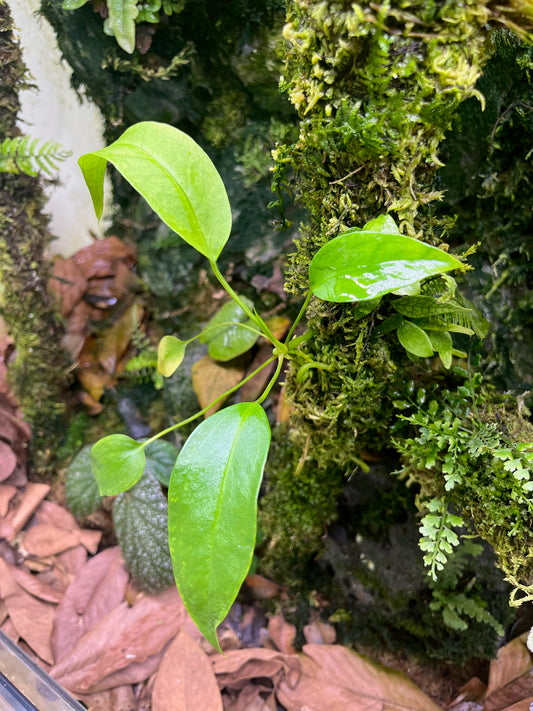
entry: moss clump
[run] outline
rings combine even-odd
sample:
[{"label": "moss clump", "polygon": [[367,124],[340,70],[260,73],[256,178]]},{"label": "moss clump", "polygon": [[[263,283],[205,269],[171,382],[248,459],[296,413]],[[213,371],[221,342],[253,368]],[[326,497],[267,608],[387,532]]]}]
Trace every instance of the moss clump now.
[{"label": "moss clump", "polygon": [[[43,253],[51,237],[47,230],[47,220],[42,213],[44,199],[39,180],[28,176],[0,173],[0,280],[2,284],[0,295],[0,312],[15,343],[17,356],[9,372],[11,384],[26,418],[33,430],[32,450],[34,462],[38,469],[45,471],[63,430],[64,391],[68,382],[66,357],[60,347],[62,331],[52,298],[47,288],[50,269]],[[0,90],[0,135],[10,137],[17,135],[16,120],[19,108],[18,91],[26,85],[26,72],[18,46],[13,39],[11,18],[6,3],[0,1],[0,53],[3,69],[3,78]]]}]

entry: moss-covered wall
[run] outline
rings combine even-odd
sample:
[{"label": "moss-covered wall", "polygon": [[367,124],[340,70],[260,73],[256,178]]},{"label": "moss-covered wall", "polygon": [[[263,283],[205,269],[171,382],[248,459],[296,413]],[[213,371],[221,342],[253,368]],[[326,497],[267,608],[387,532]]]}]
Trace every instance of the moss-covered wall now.
[{"label": "moss-covered wall", "polygon": [[[50,238],[47,228],[47,220],[42,211],[45,202],[38,178],[0,172],[0,312],[15,342],[16,358],[10,369],[10,377],[13,389],[33,433],[32,447],[34,462],[38,469],[45,470],[62,434],[65,389],[68,382],[67,370],[68,362],[60,347],[61,328],[52,300],[47,288],[49,269],[44,253]],[[19,108],[18,91],[27,84],[27,77],[21,54],[13,35],[9,9],[4,1],[0,0],[0,55],[2,66],[2,81],[0,87],[0,140],[18,135],[16,121]]]}]

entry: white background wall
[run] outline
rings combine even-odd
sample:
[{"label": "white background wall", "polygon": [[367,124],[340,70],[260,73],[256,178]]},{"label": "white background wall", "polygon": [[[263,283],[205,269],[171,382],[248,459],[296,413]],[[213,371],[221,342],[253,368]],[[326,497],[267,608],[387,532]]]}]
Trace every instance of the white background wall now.
[{"label": "white background wall", "polygon": [[[92,206],[90,197],[77,162],[80,155],[103,147],[102,128],[102,118],[97,108],[86,99],[82,103],[70,85],[71,70],[61,57],[53,30],[47,21],[35,14],[40,6],[40,0],[7,0],[21,44],[24,61],[30,72],[32,81],[39,89],[21,92],[20,99],[22,105],[19,126],[25,134],[59,143],[67,150],[72,151],[72,157],[59,164],[58,176],[61,185],[47,188],[49,199],[46,212],[51,215],[50,231],[58,238],[51,243],[51,252],[69,256],[81,247],[91,242],[90,231],[100,235],[106,224],[104,220],[98,225]],[[107,183],[106,192],[109,201],[111,187]]]}]

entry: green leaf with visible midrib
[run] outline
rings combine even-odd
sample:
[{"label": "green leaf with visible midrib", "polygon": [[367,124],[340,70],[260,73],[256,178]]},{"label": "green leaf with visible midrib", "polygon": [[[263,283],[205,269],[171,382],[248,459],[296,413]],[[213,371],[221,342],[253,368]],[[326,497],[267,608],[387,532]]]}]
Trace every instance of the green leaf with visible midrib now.
[{"label": "green leaf with visible midrib", "polygon": [[428,277],[462,267],[461,261],[441,250],[409,237],[391,232],[374,232],[351,229],[324,245],[312,259],[309,270],[310,290],[316,296],[327,301],[342,303],[372,299],[413,284]]},{"label": "green leaf with visible midrib", "polygon": [[229,236],[231,228],[231,211],[228,198],[222,179],[207,154],[186,134],[171,126],[155,122],[142,122],[129,127],[119,139],[106,148],[81,156],[79,163],[90,191],[97,216],[101,217],[103,209],[103,186],[107,162],[111,163],[144,198],[163,221],[187,242],[210,260],[216,261]]},{"label": "green leaf with visible midrib", "polygon": [[220,411],[203,422],[187,440],[179,455],[171,477],[168,497],[169,505],[169,540],[176,582],[187,609],[203,634],[214,647],[219,648],[215,629],[225,617],[240,588],[252,560],[256,531],[257,497],[270,442],[270,428],[264,410],[256,403],[240,403]]},{"label": "green leaf with visible midrib", "polygon": [[144,449],[144,445],[125,435],[119,434],[113,434],[105,437],[94,444],[91,450],[91,458],[94,475],[97,481],[101,496],[111,496],[116,495],[132,487],[141,477],[145,468],[146,459]]}]

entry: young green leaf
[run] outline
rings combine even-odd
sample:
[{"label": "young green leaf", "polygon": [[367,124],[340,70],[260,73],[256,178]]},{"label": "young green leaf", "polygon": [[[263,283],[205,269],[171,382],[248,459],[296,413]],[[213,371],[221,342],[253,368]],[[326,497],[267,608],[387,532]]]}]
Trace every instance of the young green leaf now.
[{"label": "young green leaf", "polygon": [[324,245],[312,259],[309,272],[310,289],[314,295],[327,301],[338,302],[351,302],[372,299],[413,284],[427,277],[462,267],[461,261],[441,250],[400,234],[364,231],[351,229]]},{"label": "young green leaf", "polygon": [[172,565],[168,546],[167,527],[168,516],[167,501],[158,482],[152,476],[144,475],[132,488],[118,496],[114,503],[112,515],[118,542],[128,569],[137,580],[150,592],[157,593],[169,586],[173,580]]},{"label": "young green leaf", "polygon": [[407,352],[420,357],[431,357],[434,352],[433,346],[428,334],[415,324],[407,320],[398,328],[397,335],[400,342]]},{"label": "young green leaf", "polygon": [[63,0],[61,7],[64,9],[71,10],[79,8],[86,4],[89,0]]},{"label": "young green leaf", "polygon": [[104,30],[107,34],[114,35],[119,46],[128,53],[132,54],[135,49],[135,20],[138,14],[137,0],[107,0],[108,16],[104,24]]},{"label": "young green leaf", "polygon": [[169,510],[169,541],[176,582],[187,609],[204,635],[215,648],[219,649],[216,628],[226,615],[237,594],[251,564],[256,532],[257,497],[270,442],[270,429],[266,415],[258,403],[239,403],[214,414],[203,422],[188,439],[180,452],[172,475],[168,494]]},{"label": "young green leaf", "polygon": [[450,333],[446,331],[431,331],[428,335],[434,350],[437,351],[445,368],[448,369],[451,367],[452,359],[452,352],[453,348],[452,339]]},{"label": "young green leaf", "polygon": [[105,437],[92,446],[91,457],[94,475],[97,481],[101,496],[112,496],[120,493],[132,487],[142,476],[145,466],[145,458],[144,445],[122,434],[114,434]]},{"label": "young green leaf", "polygon": [[127,129],[119,139],[106,148],[81,156],[79,163],[90,191],[97,216],[101,217],[103,209],[103,184],[107,163],[111,163],[144,198],[164,222],[187,242],[210,260],[216,261],[229,236],[231,228],[231,211],[225,187],[219,174],[208,156],[193,139],[174,127],[156,122],[140,122]]},{"label": "young green leaf", "polygon": [[[232,300],[223,305],[219,311],[212,317],[206,326],[204,334],[200,338],[201,342],[209,344],[208,348],[209,354],[213,359],[224,362],[232,359],[248,351],[255,343],[260,335],[257,331],[257,326],[249,319],[239,304]],[[245,297],[241,297],[249,308],[253,309],[253,303]]]},{"label": "young green leaf", "polygon": [[170,377],[177,369],[183,360],[185,353],[187,342],[181,340],[174,336],[166,335],[161,340],[158,347],[157,372],[165,377]]},{"label": "young green leaf", "polygon": [[394,220],[389,214],[385,214],[371,220],[364,225],[363,230],[368,232],[390,234],[400,234],[400,230]]}]

